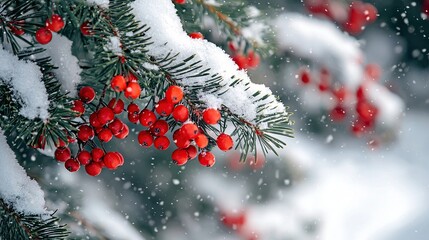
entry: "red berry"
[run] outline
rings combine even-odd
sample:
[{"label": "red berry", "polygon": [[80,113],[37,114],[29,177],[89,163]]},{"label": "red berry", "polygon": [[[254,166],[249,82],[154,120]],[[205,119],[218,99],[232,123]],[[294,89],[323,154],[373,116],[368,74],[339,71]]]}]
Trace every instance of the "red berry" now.
[{"label": "red berry", "polygon": [[74,100],[74,106],[70,109],[78,113],[78,116],[81,116],[85,111],[85,107],[83,102],[79,100]]},{"label": "red berry", "polygon": [[362,100],[364,101],[359,101],[356,106],[356,110],[359,115],[359,117],[363,119],[365,121],[373,121],[376,117],[378,113],[378,108],[369,102],[367,101]]},{"label": "red berry", "polygon": [[75,172],[79,170],[80,166],[79,162],[74,159],[68,159],[65,163],[65,167],[68,171],[73,172]]},{"label": "red berry", "polygon": [[91,155],[92,159],[94,162],[98,162],[102,161],[103,156],[105,155],[103,150],[100,148],[94,148],[93,150],[92,148]]},{"label": "red berry", "polygon": [[112,139],[113,135],[110,129],[106,128],[102,129],[98,134],[98,137],[101,142],[108,142]]},{"label": "red berry", "polygon": [[117,138],[120,139],[124,139],[128,136],[129,132],[129,129],[127,125],[125,123],[124,126],[121,132],[114,136]]},{"label": "red berry", "polygon": [[123,130],[124,126],[124,124],[120,119],[116,118],[108,125],[108,127],[111,131],[113,135],[117,135]]},{"label": "red berry", "polygon": [[71,158],[71,152],[69,148],[67,147],[60,147],[56,149],[54,155],[56,160],[62,162],[64,162]]},{"label": "red berry", "polygon": [[134,103],[130,103],[127,108],[127,111],[130,113],[137,113],[137,115],[140,111],[139,107],[138,105]]},{"label": "red berry", "polygon": [[203,151],[198,155],[198,159],[200,163],[202,166],[211,167],[215,164],[215,157],[212,153],[207,151]]},{"label": "red berry", "polygon": [[140,85],[136,82],[129,82],[125,90],[125,97],[133,99],[138,99],[141,93],[141,89]]},{"label": "red berry", "polygon": [[151,133],[147,130],[143,131],[141,131],[138,135],[138,141],[140,145],[146,147],[150,147],[152,145],[153,141],[153,137]]},{"label": "red berry", "polygon": [[124,163],[124,158],[122,154],[118,152],[115,152],[118,156],[120,159],[120,165],[118,166],[122,166]]},{"label": "red berry", "polygon": [[139,115],[139,120],[141,125],[146,127],[150,127],[151,125],[155,123],[156,119],[156,114],[151,111],[147,109],[145,109],[141,111]]},{"label": "red berry", "polygon": [[69,144],[65,142],[61,139],[59,137],[58,140],[55,144],[55,145],[57,148],[60,147],[65,147]]},{"label": "red berry", "polygon": [[344,87],[338,87],[340,88],[333,89],[332,92],[336,98],[338,102],[344,102],[344,101],[346,98],[348,94],[348,92],[346,88]]},{"label": "red berry", "polygon": [[176,104],[180,102],[183,98],[184,93],[183,92],[182,88],[178,86],[174,85],[172,86],[171,86],[166,90],[165,99],[174,104]]},{"label": "red berry", "polygon": [[18,36],[23,36],[21,35],[25,34],[25,32],[22,28],[13,26],[9,26],[11,30],[14,34]]},{"label": "red berry", "polygon": [[127,86],[127,83],[125,78],[121,75],[116,75],[118,76],[114,76],[111,81],[111,86],[113,90],[117,92],[121,92],[125,90]]},{"label": "red berry", "polygon": [[177,4],[185,4],[186,2],[186,0],[175,0],[173,1]]},{"label": "red berry", "polygon": [[242,69],[246,69],[248,66],[248,61],[247,57],[241,54],[237,54],[237,55],[232,56],[232,59],[237,65],[240,70]]},{"label": "red berry", "polygon": [[189,34],[190,37],[194,39],[204,39],[204,37],[202,33],[198,32],[193,32]]},{"label": "red berry", "polygon": [[44,45],[44,44],[48,44],[52,39],[52,33],[49,29],[42,27],[36,31],[36,33],[35,37],[37,42]]},{"label": "red berry", "polygon": [[82,141],[85,142],[86,142],[94,137],[94,131],[92,127],[86,125],[82,125],[77,129],[79,129],[77,133],[77,138]]},{"label": "red berry", "polygon": [[211,108],[207,108],[203,113],[203,120],[208,124],[212,124],[210,125],[217,124],[220,119],[221,119],[221,115],[219,111],[217,109]]},{"label": "red berry", "polygon": [[86,36],[87,36],[94,34],[92,33],[90,25],[88,21],[86,21],[80,26],[80,30],[83,35]]},{"label": "red berry", "polygon": [[381,69],[379,65],[377,64],[367,64],[365,68],[365,73],[367,77],[371,80],[376,81],[380,79],[381,75]]},{"label": "red berry", "polygon": [[157,137],[154,141],[154,145],[156,149],[161,150],[165,150],[169,147],[170,143],[170,141],[167,137],[163,136],[161,136]]},{"label": "red berry", "polygon": [[232,137],[230,135],[223,133],[221,133],[218,137],[216,141],[217,142],[217,146],[223,151],[227,151],[231,149],[232,148],[234,143]]},{"label": "red berry", "polygon": [[196,147],[192,145],[191,145],[187,147],[186,150],[187,151],[189,160],[195,158],[197,156],[198,152]]},{"label": "red berry", "polygon": [[136,124],[138,123],[139,119],[139,114],[135,113],[128,113],[128,120],[133,123]]},{"label": "red berry", "polygon": [[249,51],[248,53],[247,60],[247,68],[255,68],[259,65],[260,61],[260,58],[258,54],[253,51]]},{"label": "red berry", "polygon": [[206,135],[202,133],[199,133],[195,138],[195,142],[199,148],[203,148],[207,147],[207,146],[209,142],[209,141]]},{"label": "red berry", "polygon": [[304,70],[301,70],[300,77],[300,79],[303,84],[309,84],[311,80],[311,76],[310,72],[306,69],[302,69]]},{"label": "red berry", "polygon": [[163,99],[159,101],[155,108],[156,111],[159,115],[164,116],[168,116],[173,112],[174,104],[166,99]]},{"label": "red berry", "polygon": [[168,123],[164,120],[158,120],[152,125],[151,130],[152,134],[156,136],[162,136],[166,134],[169,128],[169,127]]},{"label": "red berry", "polygon": [[96,162],[92,162],[85,166],[85,169],[88,175],[93,176],[97,176],[101,173],[102,169],[102,165],[100,163]]},{"label": "red berry", "polygon": [[346,112],[343,106],[339,105],[338,105],[332,109],[329,115],[333,121],[340,121],[344,120],[346,116]]},{"label": "red berry", "polygon": [[369,3],[365,3],[364,8],[364,10],[365,20],[370,23],[375,21],[377,18],[378,11],[376,7],[373,5]]},{"label": "red berry", "polygon": [[114,114],[118,114],[122,113],[122,112],[124,109],[124,102],[120,99],[119,99],[114,98],[110,100],[108,104],[108,107],[112,109],[114,113]]},{"label": "red berry", "polygon": [[174,119],[178,122],[184,122],[188,119],[189,115],[189,111],[187,107],[183,105],[179,105],[175,107],[172,114]]},{"label": "red berry", "polygon": [[108,169],[113,170],[120,166],[122,161],[119,155],[115,152],[107,152],[103,158],[103,162],[104,164]]},{"label": "red berry", "polygon": [[61,16],[57,14],[55,14],[50,17],[52,18],[48,18],[45,23],[46,27],[50,30],[54,32],[58,32],[59,31],[63,28],[65,24]]},{"label": "red berry", "polygon": [[81,165],[86,165],[90,163],[91,159],[91,153],[85,150],[80,151],[77,155],[77,159]]},{"label": "red berry", "polygon": [[80,99],[85,103],[89,103],[93,101],[95,97],[95,92],[93,88],[88,86],[81,88],[78,95],[79,95]]},{"label": "red berry", "polygon": [[362,84],[361,86],[359,86],[356,92],[356,96],[358,100],[364,100],[366,96],[365,97],[365,92],[366,90]]},{"label": "red berry", "polygon": [[197,135],[199,132],[198,126],[193,123],[186,123],[188,124],[184,124],[181,128],[185,137],[188,139],[194,139]]},{"label": "red berry", "polygon": [[108,123],[114,120],[115,116],[113,110],[108,107],[104,107],[100,109],[97,114],[97,117],[99,121],[103,126]]},{"label": "red berry", "polygon": [[182,149],[176,149],[172,154],[172,159],[174,163],[180,166],[181,166],[187,163],[189,157],[187,151],[188,150]]},{"label": "red berry", "polygon": [[89,118],[89,122],[91,125],[92,126],[95,128],[99,128],[103,126],[99,120],[97,114],[97,112],[95,112],[91,114]]},{"label": "red berry", "polygon": [[174,142],[178,148],[187,148],[191,143],[189,139],[185,136],[182,130],[183,129],[177,129],[173,134],[173,138]]},{"label": "red berry", "polygon": [[129,72],[127,76],[126,75],[127,82],[137,82],[138,80],[138,79],[133,73]]}]

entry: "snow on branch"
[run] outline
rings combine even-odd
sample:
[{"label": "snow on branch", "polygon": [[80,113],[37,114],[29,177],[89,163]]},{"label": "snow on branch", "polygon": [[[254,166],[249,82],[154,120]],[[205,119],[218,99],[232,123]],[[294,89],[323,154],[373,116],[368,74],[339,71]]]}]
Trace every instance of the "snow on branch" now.
[{"label": "snow on branch", "polygon": [[49,114],[48,110],[49,106],[49,102],[46,88],[41,80],[43,75],[38,66],[34,63],[22,60],[3,49],[0,49],[0,82],[12,86],[15,97],[21,102],[22,106],[19,114],[29,119],[33,119],[38,117],[44,120],[48,118]]},{"label": "snow on branch", "polygon": [[4,200],[6,203],[11,205],[17,211],[26,215],[41,214],[46,214],[45,205],[44,194],[37,182],[35,180],[31,180],[27,175],[23,167],[18,164],[14,153],[7,144],[6,138],[0,128],[0,161],[1,165],[0,170],[0,198]]},{"label": "snow on branch", "polygon": [[[162,59],[173,54],[179,53],[179,55],[173,59],[171,65],[177,65],[185,63],[187,58],[194,56],[193,60],[200,62],[204,69],[210,69],[206,75],[202,76],[195,76],[195,70],[181,75],[180,84],[191,87],[194,86],[207,85],[209,80],[217,74],[222,78],[220,84],[223,88],[208,92],[204,91],[199,95],[206,97],[200,99],[209,107],[215,107],[220,108],[221,104],[225,106],[233,113],[252,123],[256,123],[258,118],[266,115],[275,114],[282,114],[286,111],[284,105],[277,100],[270,90],[262,84],[255,84],[251,82],[246,72],[238,69],[238,67],[233,61],[228,54],[214,44],[204,40],[190,38],[184,30],[172,1],[168,0],[138,0],[132,3],[133,13],[140,22],[150,27],[146,34],[150,37],[153,44],[147,46],[148,54],[158,59]],[[243,81],[234,82],[236,79],[239,79]]]}]

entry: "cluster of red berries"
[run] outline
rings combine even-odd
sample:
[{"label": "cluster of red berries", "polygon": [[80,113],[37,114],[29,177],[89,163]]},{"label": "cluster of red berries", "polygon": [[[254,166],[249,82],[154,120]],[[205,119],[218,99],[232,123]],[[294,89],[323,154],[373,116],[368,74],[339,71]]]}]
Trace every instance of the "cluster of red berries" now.
[{"label": "cluster of red berries", "polygon": [[240,50],[234,42],[228,42],[228,47],[232,53],[232,58],[234,62],[238,65],[239,69],[252,69],[258,67],[260,63],[260,56],[252,50],[249,50],[246,56],[241,48]]},{"label": "cluster of red berries", "polygon": [[[333,121],[339,122],[345,120],[347,116],[347,111],[345,105],[352,103],[357,117],[352,123],[351,130],[355,135],[359,136],[366,131],[371,130],[374,126],[379,110],[374,104],[369,101],[366,95],[367,88],[366,84],[371,81],[376,81],[380,78],[381,72],[380,67],[375,64],[368,64],[365,68],[365,75],[364,80],[357,90],[355,96],[356,101],[347,101],[345,100],[353,97],[352,90],[351,90],[344,86],[337,87],[333,87],[331,83],[331,78],[329,70],[322,68],[320,72],[320,80],[313,84],[317,84],[319,91],[327,93],[332,95],[336,102],[334,107],[330,111],[329,115]],[[300,69],[299,79],[302,85],[308,85],[314,82],[313,77],[308,69]]]},{"label": "cluster of red berries", "polygon": [[41,44],[48,44],[52,39],[52,32],[57,32],[64,28],[65,24],[65,23],[61,16],[57,14],[53,14],[50,18],[47,19],[45,23],[45,27],[42,27],[37,30],[35,35],[36,41],[40,43]]}]

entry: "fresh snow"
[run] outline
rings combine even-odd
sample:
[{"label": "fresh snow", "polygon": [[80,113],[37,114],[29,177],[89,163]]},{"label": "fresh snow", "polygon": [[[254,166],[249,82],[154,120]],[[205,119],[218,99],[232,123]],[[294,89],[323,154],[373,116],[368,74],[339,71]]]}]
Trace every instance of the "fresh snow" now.
[{"label": "fresh snow", "polygon": [[72,42],[65,37],[55,33],[54,32],[52,40],[49,44],[42,46],[46,49],[46,53],[52,58],[52,63],[59,69],[54,69],[53,71],[59,81],[60,81],[62,90],[70,92],[70,97],[75,97],[77,93],[77,86],[81,81],[80,74],[82,70],[79,66],[79,62],[77,58],[73,55],[71,51],[72,47]]},{"label": "fresh snow", "polygon": [[34,63],[20,60],[14,55],[1,48],[0,50],[0,81],[12,87],[14,95],[19,100],[22,105],[20,112],[21,115],[31,120],[38,117],[44,120],[48,118],[49,114],[48,110],[49,106],[49,102],[46,88],[41,80],[43,75],[39,67]]},{"label": "fresh snow", "polygon": [[[185,59],[195,54],[194,61],[200,61],[203,66],[210,69],[209,76],[205,76],[196,78],[190,78],[194,73],[189,73],[183,76],[182,85],[200,85],[209,80],[211,75],[218,73],[223,78],[222,83],[226,87],[218,92],[229,90],[226,94],[218,95],[215,106],[224,105],[234,113],[250,122],[255,123],[257,117],[261,114],[283,113],[285,109],[284,105],[278,101],[269,89],[263,85],[253,84],[250,80],[246,72],[242,70],[238,70],[238,66],[232,60],[229,55],[212,43],[205,40],[190,38],[184,30],[172,1],[168,0],[137,0],[132,3],[133,13],[140,22],[150,27],[147,34],[153,40],[154,44],[147,46],[148,54],[154,56],[159,59],[164,57],[171,52],[176,53],[180,53],[172,64],[180,64]],[[269,94],[268,98],[262,101],[258,101],[252,96],[256,91],[260,91],[265,94]],[[232,77],[244,80],[242,82],[233,87],[228,87],[232,82]],[[202,100],[208,106],[214,106],[209,100],[212,98],[203,98]],[[265,108],[263,112],[257,113],[258,108]]]},{"label": "fresh snow", "polygon": [[0,161],[1,165],[0,170],[0,198],[4,200],[6,203],[11,205],[17,211],[27,215],[36,214],[38,215],[47,213],[45,209],[45,205],[44,194],[37,182],[28,177],[24,169],[17,161],[14,153],[7,144],[6,138],[0,128]]},{"label": "fresh snow", "polygon": [[108,8],[109,6],[109,0],[85,0],[90,4],[97,5],[104,8]]}]

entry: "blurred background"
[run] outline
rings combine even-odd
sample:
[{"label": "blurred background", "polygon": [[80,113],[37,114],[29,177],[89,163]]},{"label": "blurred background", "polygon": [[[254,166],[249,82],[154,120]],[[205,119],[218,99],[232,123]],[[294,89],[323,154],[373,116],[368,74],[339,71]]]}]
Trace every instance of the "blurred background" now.
[{"label": "blurred background", "polygon": [[[242,0],[250,15],[259,17],[242,33],[254,38],[263,37],[267,48],[258,67],[248,71],[252,79],[270,87],[294,113],[295,139],[284,139],[289,146],[279,151],[279,155],[259,156],[244,163],[238,163],[239,153],[216,152],[217,162],[214,168],[203,168],[195,161],[181,168],[171,163],[169,151],[163,152],[139,147],[134,133],[125,141],[110,144],[125,155],[126,165],[115,172],[105,172],[98,178],[87,177],[84,173],[70,173],[50,158],[35,162],[36,157],[42,159],[37,152],[24,153],[19,160],[38,179],[50,201],[50,209],[56,209],[74,235],[72,239],[123,239],[198,240],[202,239],[255,240],[319,239],[324,240],[374,240],[427,239],[429,235],[429,86],[429,35],[428,2],[424,0],[405,0],[349,1],[344,0]],[[221,44],[222,38],[208,21],[203,30],[205,38],[218,44],[233,55],[229,48]],[[41,167],[45,176],[37,175]]]}]

